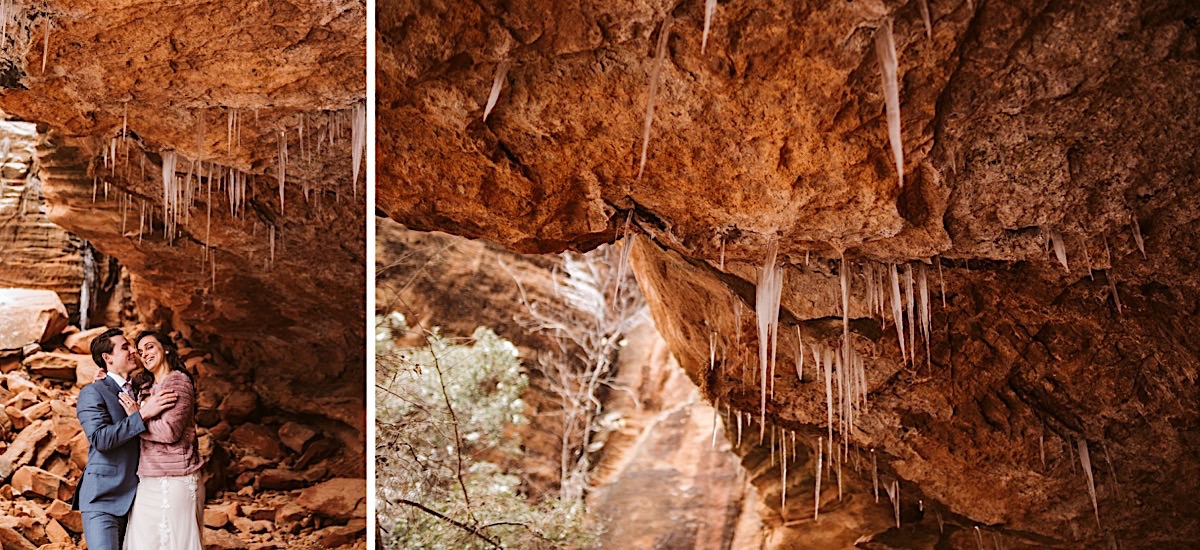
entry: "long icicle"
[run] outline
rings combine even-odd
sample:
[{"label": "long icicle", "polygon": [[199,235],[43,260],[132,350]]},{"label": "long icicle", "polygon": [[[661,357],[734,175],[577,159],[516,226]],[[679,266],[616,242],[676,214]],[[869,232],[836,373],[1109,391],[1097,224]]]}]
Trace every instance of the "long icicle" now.
[{"label": "long icicle", "polygon": [[52,20],[47,16],[45,24],[46,28],[45,29],[43,52],[43,57],[41,67],[41,73],[44,74],[46,68],[48,57],[48,47],[51,27],[52,25]]},{"label": "long icicle", "polygon": [[510,64],[510,60],[503,60],[497,66],[493,81],[485,107],[482,120],[486,121],[490,113],[496,105]]},{"label": "long icicle", "polygon": [[280,204],[280,212],[283,213],[285,209],[285,187],[286,175],[287,151],[286,130],[280,130],[278,140],[278,156],[277,175]]},{"label": "long icicle", "polygon": [[905,343],[903,313],[901,302],[899,279],[896,264],[891,264],[890,275],[892,302],[892,311],[900,347],[902,354],[902,360],[907,361],[908,358]]},{"label": "long icicle", "polygon": [[1070,271],[1065,250],[1065,246],[1061,234],[1057,231],[1052,229],[1048,231],[1054,253],[1058,261],[1069,274]]},{"label": "long icicle", "polygon": [[821,488],[821,484],[823,461],[823,441],[821,437],[819,437],[817,446],[818,454],[816,465],[815,485],[814,494],[814,520],[819,519],[819,512]]},{"label": "long icicle", "polygon": [[1098,527],[1102,529],[1098,512],[1098,507],[1094,480],[1087,443],[1085,439],[1077,439],[1077,446],[1081,464],[1087,479],[1089,493],[1093,506]]},{"label": "long icicle", "polygon": [[712,20],[717,4],[717,0],[705,0],[705,16],[702,37],[702,43],[701,54],[704,54]]},{"label": "long icicle", "polygon": [[909,346],[909,358],[915,369],[916,354],[915,345],[915,338],[917,330],[915,323],[914,306],[914,297],[913,280],[911,263],[906,263],[904,267],[906,307],[908,328]]},{"label": "long icicle", "polygon": [[875,42],[881,70],[882,83],[885,100],[889,139],[898,175],[899,188],[904,186],[904,171],[903,148],[901,138],[901,123],[897,73],[897,60],[891,19],[889,18],[877,32]]},{"label": "long icicle", "polygon": [[354,106],[352,129],[352,175],[353,197],[357,200],[357,186],[358,176],[366,148],[367,132],[366,108],[363,103],[359,103]]},{"label": "long icicle", "polygon": [[775,349],[769,345],[777,337],[778,319],[783,273],[782,267],[777,264],[778,240],[771,237],[767,247],[767,255],[761,272],[756,291],[756,302],[755,306],[759,341],[759,357],[761,378],[760,383],[761,394],[760,407],[760,438],[765,428],[765,414],[769,373],[774,371]]},{"label": "long icicle", "polygon": [[656,52],[656,57],[651,74],[651,80],[644,123],[643,142],[637,179],[641,179],[647,159],[648,145],[650,137],[654,108],[663,60],[665,56],[672,19],[668,13],[661,27]]}]

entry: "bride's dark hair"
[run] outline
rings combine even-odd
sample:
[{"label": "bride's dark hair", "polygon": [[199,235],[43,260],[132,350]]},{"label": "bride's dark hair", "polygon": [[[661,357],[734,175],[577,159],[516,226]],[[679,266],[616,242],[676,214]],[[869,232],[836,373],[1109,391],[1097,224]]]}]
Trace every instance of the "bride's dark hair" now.
[{"label": "bride's dark hair", "polygon": [[[135,341],[135,347],[145,338],[152,337],[159,343],[162,348],[163,358],[171,371],[178,371],[184,373],[193,387],[195,382],[179,354],[177,346],[169,336],[158,331],[146,330],[137,334]],[[147,369],[142,369],[130,380],[139,400],[143,399],[148,396],[154,383],[154,375]]]}]

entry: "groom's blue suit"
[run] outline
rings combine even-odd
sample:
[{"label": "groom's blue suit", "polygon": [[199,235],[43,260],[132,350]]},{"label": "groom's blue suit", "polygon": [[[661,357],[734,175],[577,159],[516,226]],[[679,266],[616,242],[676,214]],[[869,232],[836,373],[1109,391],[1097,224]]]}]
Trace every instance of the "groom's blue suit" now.
[{"label": "groom's blue suit", "polygon": [[81,511],[85,539],[90,550],[119,550],[124,533],[125,522],[133,501],[138,481],[139,441],[137,436],[146,430],[140,411],[127,416],[117,396],[123,391],[112,378],[106,377],[82,388],[77,403],[77,414],[89,442],[88,461],[75,498],[75,507]]}]

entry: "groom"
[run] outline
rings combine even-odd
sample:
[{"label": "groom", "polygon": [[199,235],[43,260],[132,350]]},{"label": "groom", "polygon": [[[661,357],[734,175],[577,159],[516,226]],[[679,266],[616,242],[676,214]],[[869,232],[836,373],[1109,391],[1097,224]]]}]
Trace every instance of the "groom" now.
[{"label": "groom", "polygon": [[134,497],[138,481],[136,475],[139,458],[139,434],[147,430],[144,422],[160,414],[175,403],[176,397],[171,391],[147,399],[139,408],[128,381],[131,373],[138,369],[136,350],[127,340],[121,330],[114,328],[99,335],[91,342],[91,354],[94,361],[108,375],[81,389],[77,404],[77,414],[89,443],[87,466],[77,488],[74,507],[81,511],[85,540],[89,550],[119,550],[124,534],[126,519]]}]

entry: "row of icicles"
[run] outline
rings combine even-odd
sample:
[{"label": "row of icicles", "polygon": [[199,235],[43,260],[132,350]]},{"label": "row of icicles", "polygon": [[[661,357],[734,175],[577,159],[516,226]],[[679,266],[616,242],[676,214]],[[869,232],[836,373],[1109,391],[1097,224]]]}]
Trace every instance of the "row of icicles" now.
[{"label": "row of icicles", "polygon": [[[849,332],[850,295],[853,281],[861,281],[866,313],[885,323],[890,315],[904,363],[916,368],[919,363],[918,342],[924,342],[926,366],[931,365],[931,266],[923,262],[892,263],[862,262],[855,277],[843,254],[838,279],[838,293],[842,318],[842,337],[836,346],[812,340],[806,345],[799,326],[795,326],[794,369],[799,382],[804,380],[806,357],[810,352],[817,382],[822,381],[826,408],[827,435],[818,442],[818,464],[825,461],[838,465],[840,499],[840,463],[850,457],[857,418],[867,411],[869,390],[863,357],[857,353]],[[742,300],[734,299],[735,342],[720,341],[716,332],[710,333],[710,370],[742,367],[740,374],[734,374],[746,385],[760,385],[759,444],[763,443],[767,430],[766,403],[773,398],[777,355],[779,347],[779,318],[784,270],[778,256],[778,242],[773,238],[768,244],[766,258],[757,282],[755,315],[759,347],[756,368],[746,368],[754,359],[742,356],[741,330],[743,315]],[[1100,526],[1094,479],[1086,439],[1078,438],[1075,442],[1097,521]],[[731,413],[726,405],[727,425],[737,424],[737,445],[742,441],[742,426],[755,420],[752,415],[736,410]],[[1064,258],[1060,234],[1051,231],[1049,240],[1059,260]],[[936,261],[941,303],[946,308],[945,284],[940,261]],[[893,500],[899,523],[898,484],[885,487]],[[815,518],[819,513],[821,475],[818,465]],[[1134,218],[1133,230],[1138,248],[1145,254],[1139,229]],[[1114,302],[1120,312],[1120,302],[1113,287]],[[781,474],[786,479],[785,464]],[[842,443],[835,448],[835,439]],[[775,436],[772,432],[772,450]]]},{"label": "row of icicles", "polygon": [[[228,205],[229,214],[235,218],[243,218],[248,203],[247,194],[255,184],[256,176],[234,168],[209,161],[189,159],[177,151],[168,150],[161,153],[162,208],[127,193],[118,198],[122,219],[122,235],[127,233],[132,209],[138,218],[138,240],[140,244],[147,228],[153,228],[156,215],[160,216],[164,240],[173,246],[183,233],[182,227],[190,224],[193,210],[198,200],[202,200],[206,209],[203,247],[203,266],[208,265],[214,287],[216,278],[215,248],[211,246],[214,187],[219,199],[223,195]],[[351,133],[353,193],[357,198],[357,184],[366,143],[366,108],[361,102],[349,112],[329,112],[325,114],[325,132],[311,133],[305,138],[305,123],[307,116],[302,115],[297,129],[300,159],[308,160],[345,138],[346,129]],[[112,138],[101,154],[102,164],[110,176],[131,180],[133,172],[130,166],[131,149],[126,109],[120,134]],[[280,154],[276,177],[280,195],[280,215],[284,213],[288,130],[279,134]],[[229,109],[227,116],[227,154],[241,143],[241,116],[237,110]],[[265,224],[270,255],[265,261],[265,268],[270,270],[274,264],[280,229],[276,224]],[[109,200],[109,180],[98,174],[93,177],[92,202],[97,201],[102,187],[104,201]],[[197,145],[200,156],[204,156],[205,130],[202,119],[197,129]],[[140,181],[145,181],[147,156],[142,151],[139,164]],[[250,233],[257,236],[259,222],[256,218]],[[305,182],[304,197],[309,200],[309,188]]]}]

